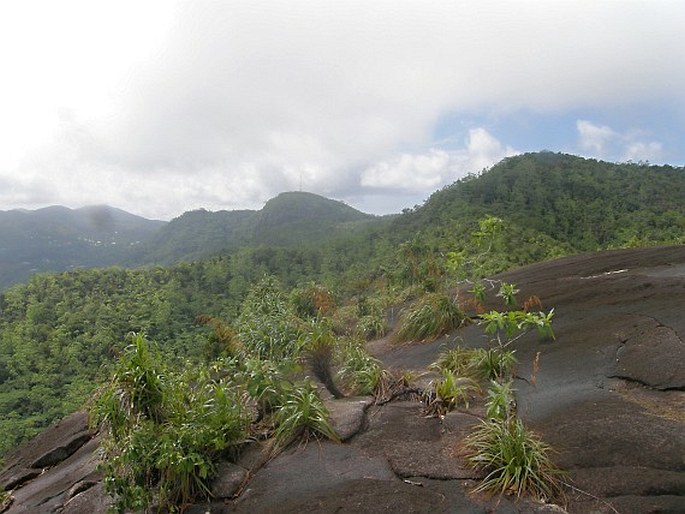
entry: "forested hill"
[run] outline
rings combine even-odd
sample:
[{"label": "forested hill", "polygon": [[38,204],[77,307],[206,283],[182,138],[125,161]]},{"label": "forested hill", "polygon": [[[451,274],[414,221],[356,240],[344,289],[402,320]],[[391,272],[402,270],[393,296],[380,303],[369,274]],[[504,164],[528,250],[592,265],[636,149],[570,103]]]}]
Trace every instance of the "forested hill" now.
[{"label": "forested hill", "polygon": [[209,211],[203,210],[189,211],[169,222],[150,220],[106,206],[88,207],[74,210],[56,206],[32,211],[24,210],[0,211],[0,291],[13,284],[26,281],[35,272],[59,272],[81,267],[102,267],[116,265],[135,267],[145,264],[169,264],[194,260],[241,247],[263,245],[292,246],[323,241],[353,232],[373,223],[383,223],[382,218],[360,212],[340,202],[305,192],[284,193],[268,201],[261,210]]},{"label": "forested hill", "polygon": [[[575,252],[618,247],[685,242],[685,171],[681,168],[630,163],[616,164],[543,151],[508,158],[479,175],[472,175],[436,192],[423,205],[396,216],[370,216],[339,202],[306,192],[283,193],[267,202],[261,210],[212,211],[189,211],[168,223],[148,220],[108,207],[91,207],[77,210],[55,207],[33,211],[0,211],[0,291],[14,283],[21,282],[37,271],[60,271],[81,267],[99,267],[111,265],[174,264],[255,246],[294,247],[322,244],[351,237],[350,241],[335,247],[346,255],[341,264],[349,264],[350,245],[363,247],[370,238],[376,243],[381,239],[394,246],[410,240],[434,250],[446,251],[459,244],[485,213],[496,216],[508,222],[509,243],[505,248],[502,268]],[[366,258],[377,249],[368,246],[362,253]]]},{"label": "forested hill", "polygon": [[[304,193],[286,193],[267,203],[261,211],[191,212],[161,227],[154,246],[133,245],[147,260],[173,262],[183,258],[197,260],[164,267],[152,266],[136,269],[76,269],[67,273],[35,275],[27,284],[16,285],[0,293],[0,454],[79,406],[88,397],[101,366],[111,362],[125,344],[128,331],[143,332],[158,343],[167,357],[202,359],[215,353],[217,341],[210,338],[211,327],[196,323],[198,316],[234,323],[251,286],[267,274],[276,275],[286,293],[319,284],[329,290],[345,315],[380,316],[380,295],[396,294],[411,285],[439,283],[447,273],[446,256],[458,254],[468,263],[485,252],[473,241],[487,215],[502,219],[491,226],[500,228],[477,272],[487,274],[565,254],[614,247],[685,243],[685,171],[681,167],[611,164],[566,155],[539,153],[509,158],[480,175],[469,177],[434,193],[424,205],[394,217],[371,217],[334,201]],[[47,210],[42,242],[50,241],[69,232],[58,222],[61,209]],[[87,244],[107,248],[111,260],[123,246],[103,237]],[[2,240],[4,250],[22,225],[19,221],[5,224]],[[74,257],[88,249],[77,237],[63,251]],[[121,235],[125,224],[114,224]]]},{"label": "forested hill", "polygon": [[108,206],[92,206],[74,210],[58,206],[54,206],[33,211],[23,210],[0,211],[0,291],[11,284],[26,281],[31,274],[41,271],[61,271],[77,267],[105,266],[125,262],[138,245],[150,238],[165,222],[150,220]]},{"label": "forested hill", "polygon": [[224,211],[212,212],[201,210],[188,212],[173,220],[159,231],[145,246],[142,261],[148,263],[171,263],[194,260],[226,250],[234,250],[240,247],[261,245],[292,246],[309,243],[316,243],[349,233],[381,219],[354,209],[342,203],[315,194],[303,192],[286,192],[268,201],[261,210]]},{"label": "forested hill", "polygon": [[507,158],[484,173],[467,177],[434,193],[424,204],[396,220],[392,230],[406,238],[418,232],[438,233],[459,224],[459,220],[478,218],[486,214],[497,216],[508,222],[513,230],[525,232],[528,236],[541,236],[549,244],[556,245],[566,253],[618,247],[681,243],[685,242],[685,168],[629,163],[617,164],[550,152],[539,152]]}]

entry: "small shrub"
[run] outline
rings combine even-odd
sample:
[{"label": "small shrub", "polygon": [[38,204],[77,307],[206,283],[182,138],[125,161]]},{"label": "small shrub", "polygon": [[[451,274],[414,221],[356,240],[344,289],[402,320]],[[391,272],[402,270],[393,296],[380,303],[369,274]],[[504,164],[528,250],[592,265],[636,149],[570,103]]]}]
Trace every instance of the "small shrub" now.
[{"label": "small shrub", "polygon": [[427,341],[432,340],[461,326],[465,322],[466,317],[459,307],[455,298],[445,293],[428,293],[410,305],[401,315],[397,337],[398,341]]},{"label": "small shrub", "polygon": [[253,357],[243,360],[233,379],[244,387],[249,397],[256,403],[260,419],[269,414],[283,403],[283,399],[292,387],[292,383],[284,377],[283,371],[274,362]]},{"label": "small shrub", "polygon": [[303,325],[302,320],[296,316],[295,309],[281,289],[278,281],[273,277],[267,277],[252,287],[241,307],[241,312],[236,322],[237,336],[243,346],[245,353],[265,359],[280,361],[297,357],[301,349]]},{"label": "small shrub", "polygon": [[93,423],[98,426],[103,436],[102,447],[104,460],[101,466],[105,490],[115,498],[115,508],[120,511],[146,509],[153,500],[162,509],[173,510],[199,496],[208,496],[207,484],[216,471],[214,463],[219,455],[234,453],[246,440],[251,419],[238,389],[230,382],[212,379],[209,373],[189,366],[184,373],[160,373],[162,368],[156,352],[150,351],[144,338],[137,336],[119,364],[110,384],[99,392],[92,409]]},{"label": "small shrub", "polygon": [[352,335],[355,330],[359,320],[358,310],[356,305],[350,304],[352,305],[346,305],[341,307],[336,310],[332,317],[332,327],[335,334],[343,336],[344,335]]},{"label": "small shrub", "polygon": [[202,353],[206,360],[209,361],[222,357],[231,357],[239,355],[243,350],[242,346],[239,341],[236,331],[229,325],[220,319],[205,315],[200,315],[196,317],[196,322],[201,324],[210,326],[213,330],[204,345]]},{"label": "small shrub", "polygon": [[481,321],[480,322],[484,327],[485,333],[496,336],[500,342],[503,334],[507,340],[512,340],[519,337],[530,330],[536,329],[541,337],[548,339],[556,339],[551,324],[554,314],[554,308],[547,313],[541,312],[511,311],[492,311],[480,314]]},{"label": "small shrub", "polygon": [[536,435],[525,428],[522,422],[514,416],[503,420],[492,418],[484,421],[465,439],[467,462],[478,471],[486,472],[486,476],[476,490],[501,494],[513,494],[519,497],[528,495],[543,501],[549,501],[562,495],[561,471],[552,464],[550,455],[553,450]]},{"label": "small shrub", "polygon": [[501,383],[493,380],[487,392],[486,411],[486,419],[505,420],[514,414],[515,404],[511,382]]},{"label": "small shrub", "polygon": [[335,309],[335,299],[333,293],[327,287],[311,282],[306,285],[297,288],[292,291],[290,297],[292,303],[298,315],[304,318],[313,318],[330,315]]},{"label": "small shrub", "polygon": [[163,415],[162,411],[163,405],[163,380],[161,358],[154,349],[150,348],[148,343],[141,334],[134,334],[131,344],[125,350],[125,356],[117,365],[114,372],[112,382],[117,385],[121,398],[122,406],[125,412],[130,415],[142,415],[157,422],[162,421]]}]

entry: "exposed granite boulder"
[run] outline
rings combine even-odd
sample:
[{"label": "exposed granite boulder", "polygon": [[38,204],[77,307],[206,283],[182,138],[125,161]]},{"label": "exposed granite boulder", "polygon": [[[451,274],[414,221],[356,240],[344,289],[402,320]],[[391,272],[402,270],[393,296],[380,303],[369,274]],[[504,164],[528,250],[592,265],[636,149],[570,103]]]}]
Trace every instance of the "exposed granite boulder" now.
[{"label": "exposed granite boulder", "polygon": [[212,484],[211,489],[212,496],[217,499],[231,498],[238,493],[242,485],[248,477],[248,472],[245,468],[229,462],[223,462],[218,466],[217,476]]},{"label": "exposed granite boulder", "polygon": [[[526,267],[497,277],[518,284],[520,300],[536,294],[547,309],[555,307],[554,329],[557,341],[542,341],[534,333],[514,343],[518,360],[516,387],[518,415],[558,451],[557,462],[570,473],[566,510],[573,513],[600,513],[685,512],[685,393],[682,374],[685,364],[685,246],[584,254]],[[462,441],[482,412],[482,405],[473,405],[467,411],[450,413],[442,419],[425,417],[419,402],[399,401],[373,406],[365,398],[336,399],[327,394],[325,400],[343,444],[313,441],[274,456],[264,443],[251,443],[236,464],[224,464],[214,485],[215,499],[209,504],[190,506],[189,512],[299,513],[304,512],[445,512],[509,513],[564,512],[561,507],[522,500],[474,495],[470,492],[477,476],[463,464],[459,453]],[[109,503],[97,475],[97,440],[88,431],[85,413],[76,413],[6,458],[6,467],[0,473],[0,484],[12,486],[14,501],[7,512],[103,512]],[[373,345],[374,354],[389,368],[423,370],[436,359],[444,345],[455,346],[457,333],[430,343],[393,346],[386,340]],[[485,344],[480,328],[472,325],[458,332],[465,345],[478,346]],[[432,376],[424,375],[425,387]]]},{"label": "exposed granite boulder", "polygon": [[19,448],[7,455],[5,459],[5,467],[0,472],[0,489],[10,490],[41,474],[44,468],[50,467],[65,460],[91,439],[93,435],[90,431],[88,425],[88,416],[86,412],[81,411],[68,416],[34,438],[30,443]]},{"label": "exposed granite boulder", "polygon": [[341,399],[325,401],[325,405],[329,411],[331,425],[342,441],[346,441],[359,432],[362,428],[364,423],[366,410],[373,402],[373,397],[353,397]]}]

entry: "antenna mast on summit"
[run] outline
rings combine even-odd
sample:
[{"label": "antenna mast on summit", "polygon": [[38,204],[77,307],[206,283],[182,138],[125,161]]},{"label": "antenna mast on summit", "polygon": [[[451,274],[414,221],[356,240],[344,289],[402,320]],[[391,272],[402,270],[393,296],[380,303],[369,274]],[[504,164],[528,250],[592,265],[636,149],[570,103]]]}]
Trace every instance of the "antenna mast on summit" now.
[{"label": "antenna mast on summit", "polygon": [[300,175],[299,179],[300,177],[299,188],[299,192],[302,192],[302,171],[300,171]]}]

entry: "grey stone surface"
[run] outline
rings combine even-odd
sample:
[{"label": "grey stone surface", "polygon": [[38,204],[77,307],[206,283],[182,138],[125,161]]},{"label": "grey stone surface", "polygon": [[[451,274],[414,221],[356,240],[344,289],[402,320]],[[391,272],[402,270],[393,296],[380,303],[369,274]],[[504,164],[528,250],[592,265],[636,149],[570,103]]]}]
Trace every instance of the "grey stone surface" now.
[{"label": "grey stone surface", "polygon": [[[576,489],[569,491],[567,509],[573,513],[602,513],[685,512],[685,393],[682,382],[685,351],[681,345],[685,335],[685,246],[579,255],[526,267],[498,277],[517,284],[521,301],[531,294],[539,296],[546,310],[554,306],[556,341],[541,341],[534,333],[515,342],[519,378],[515,381],[518,415],[558,451],[557,462],[566,469]],[[348,441],[343,444],[312,441],[304,447],[294,447],[274,457],[265,443],[252,443],[235,466],[227,466],[226,500],[191,506],[191,512],[297,513],[316,512],[517,513],[560,512],[557,506],[470,494],[474,476],[460,459],[460,443],[482,411],[482,405],[472,405],[468,412],[450,413],[444,419],[424,418],[421,403],[404,401],[369,407],[360,399],[328,400],[334,425]],[[89,438],[85,413],[78,413],[6,457],[6,467],[0,473],[0,485],[13,484],[14,503],[7,512],[103,512],[108,501],[98,482],[96,449],[98,440]],[[388,341],[374,346],[374,352],[389,368],[423,370],[436,359],[444,345],[454,346],[458,335],[469,346],[486,345],[479,327],[473,325],[433,343],[392,346]],[[243,473],[249,478],[237,499],[228,499]],[[48,468],[31,468],[58,460]],[[532,370],[537,355],[540,369]]]},{"label": "grey stone surface", "polygon": [[88,416],[86,412],[79,411],[60,421],[33,439],[30,444],[25,445],[9,453],[5,458],[5,466],[0,472],[0,488],[7,489],[13,489],[40,474],[43,468],[50,467],[66,459],[92,438],[92,434],[88,427]]},{"label": "grey stone surface", "polygon": [[217,477],[211,485],[211,490],[212,496],[216,499],[231,498],[239,491],[240,487],[247,478],[247,470],[235,464],[228,462],[222,462],[219,466],[217,472]]},{"label": "grey stone surface", "polygon": [[61,514],[93,514],[106,513],[112,502],[111,498],[106,494],[101,483],[96,484],[80,492],[71,498],[65,503]]},{"label": "grey stone surface", "polygon": [[329,411],[331,424],[335,431],[342,441],[346,441],[355,435],[362,429],[364,422],[366,409],[373,403],[372,397],[353,397],[336,400],[331,400],[325,401],[325,405]]}]

